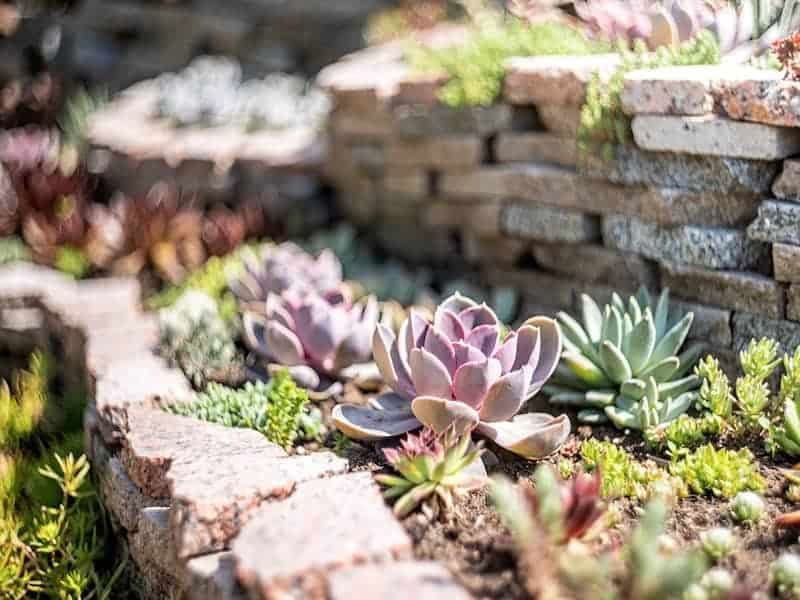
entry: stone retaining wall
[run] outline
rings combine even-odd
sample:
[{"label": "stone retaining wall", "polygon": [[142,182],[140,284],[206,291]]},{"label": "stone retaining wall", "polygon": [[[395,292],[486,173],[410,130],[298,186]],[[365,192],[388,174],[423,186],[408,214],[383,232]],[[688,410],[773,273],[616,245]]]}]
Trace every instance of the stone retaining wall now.
[{"label": "stone retaining wall", "polygon": [[154,318],[140,311],[138,286],[134,280],[108,279],[76,283],[55,272],[29,265],[0,269],[0,352],[25,353],[40,347],[54,354],[64,373],[89,390],[90,403],[85,416],[86,451],[94,466],[103,502],[109,512],[120,544],[126,548],[138,575],[141,597],[150,600],[184,597],[190,600],[226,600],[294,598],[338,600],[419,598],[465,600],[470,598],[440,563],[413,561],[411,539],[390,512],[370,472],[349,472],[348,462],[327,451],[292,457],[253,430],[228,428],[166,413],[161,408],[176,401],[192,401],[193,393],[182,373],[170,368],[151,351],[157,334]]},{"label": "stone retaining wall", "polygon": [[330,173],[337,186],[341,210],[388,249],[411,260],[457,265],[465,261],[479,268],[484,284],[516,286],[526,297],[525,314],[574,307],[576,293],[585,291],[607,300],[612,289],[632,290],[643,284],[653,289],[665,286],[697,315],[692,334],[728,358],[753,336],[773,335],[789,350],[800,344],[800,162],[790,157],[800,152],[800,85],[780,80],[778,73],[741,67],[689,67],[635,72],[628,77],[623,96],[624,109],[631,115],[634,144],[614,148],[611,161],[577,151],[576,134],[587,83],[594,72],[608,72],[618,61],[617,56],[518,58],[508,62],[502,101],[490,106],[455,110],[436,102],[436,91],[445,78],[411,73],[396,54],[377,59],[378,49],[353,55],[321,72],[320,81],[335,96],[335,110],[330,123]]}]

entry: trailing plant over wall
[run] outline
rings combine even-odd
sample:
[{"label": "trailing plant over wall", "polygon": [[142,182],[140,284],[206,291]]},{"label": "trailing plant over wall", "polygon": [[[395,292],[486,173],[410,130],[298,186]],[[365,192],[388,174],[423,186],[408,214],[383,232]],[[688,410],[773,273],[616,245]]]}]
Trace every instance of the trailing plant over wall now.
[{"label": "trailing plant over wall", "polygon": [[663,47],[651,53],[642,42],[635,44],[633,50],[620,49],[621,64],[610,77],[594,76],[587,87],[585,104],[582,109],[578,137],[579,149],[583,152],[601,153],[603,157],[610,160],[613,156],[613,147],[618,144],[629,144],[632,140],[630,125],[631,119],[622,110],[621,97],[625,76],[628,72],[639,69],[675,66],[717,64],[720,59],[719,46],[713,35],[707,31],[702,31],[694,38],[675,48]]},{"label": "trailing plant over wall", "polygon": [[439,98],[444,104],[454,107],[482,105],[487,106],[495,102],[501,94],[506,59],[517,56],[556,55],[584,55],[609,51],[608,44],[587,39],[579,30],[563,23],[545,23],[529,24],[519,19],[512,18],[505,20],[488,20],[475,28],[461,45],[447,48],[435,49],[414,45],[407,50],[407,60],[413,68],[422,72],[447,74],[450,78],[440,91]]},{"label": "trailing plant over wall", "polygon": [[167,410],[175,414],[192,417],[230,427],[249,428],[260,432],[273,442],[289,450],[298,439],[318,439],[322,433],[319,411],[308,411],[308,393],[296,385],[286,371],[280,371],[267,382],[246,383],[242,389],[233,389],[214,382],[192,402],[170,405]]}]

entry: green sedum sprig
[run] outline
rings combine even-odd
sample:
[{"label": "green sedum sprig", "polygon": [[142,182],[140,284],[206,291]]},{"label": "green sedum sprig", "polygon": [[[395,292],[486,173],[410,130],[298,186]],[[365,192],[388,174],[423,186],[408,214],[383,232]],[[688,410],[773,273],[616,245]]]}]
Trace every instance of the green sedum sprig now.
[{"label": "green sedum sprig", "polygon": [[767,482],[759,473],[751,452],[746,447],[737,451],[726,449],[716,449],[710,444],[706,444],[670,464],[670,472],[684,481],[689,488],[697,494],[731,498],[741,491],[764,491]]},{"label": "green sedum sprig", "polygon": [[309,414],[307,409],[308,395],[306,391],[296,385],[285,369],[275,375],[267,382],[249,382],[241,389],[230,388],[220,384],[213,383],[192,402],[172,405],[167,408],[169,412],[231,427],[248,428],[258,431],[263,434],[271,441],[286,449],[290,449],[297,439],[306,436],[309,430],[319,435],[321,430],[318,423],[306,422]]}]

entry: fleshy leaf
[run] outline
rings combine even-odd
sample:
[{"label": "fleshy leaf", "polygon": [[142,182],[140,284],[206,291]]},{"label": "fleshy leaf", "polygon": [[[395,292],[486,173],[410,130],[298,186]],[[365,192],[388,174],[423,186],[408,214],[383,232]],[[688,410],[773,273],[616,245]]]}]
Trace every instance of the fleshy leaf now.
[{"label": "fleshy leaf", "polygon": [[515,417],[509,421],[489,423],[480,423],[475,432],[488,438],[500,446],[525,458],[533,460],[542,458],[555,452],[566,440],[570,432],[570,420],[565,414],[557,417],[543,413],[526,413]]},{"label": "fleshy leaf", "polygon": [[528,395],[528,388],[531,375],[533,369],[529,366],[525,366],[520,369],[503,376],[492,385],[487,394],[480,410],[481,422],[505,421],[517,414]]},{"label": "fleshy leaf", "polygon": [[411,407],[414,416],[422,423],[438,433],[445,431],[449,426],[454,426],[456,435],[460,435],[472,430],[480,420],[478,412],[463,402],[428,396],[419,396],[412,401]]}]

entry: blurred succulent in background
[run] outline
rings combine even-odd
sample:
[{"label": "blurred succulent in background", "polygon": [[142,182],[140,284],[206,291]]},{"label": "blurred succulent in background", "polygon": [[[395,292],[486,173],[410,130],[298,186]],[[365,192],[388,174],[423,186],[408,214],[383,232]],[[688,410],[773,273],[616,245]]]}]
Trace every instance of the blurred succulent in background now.
[{"label": "blurred succulent in background", "polygon": [[203,56],[196,59],[180,72],[162,75],[158,78],[160,114],[178,126],[237,126],[247,130],[309,128],[316,129],[322,126],[330,109],[330,101],[325,93],[300,77],[279,73],[272,73],[260,80],[242,81],[241,67],[235,60],[220,56]]},{"label": "blurred succulent in background", "polygon": [[764,515],[766,508],[765,500],[757,493],[750,491],[745,491],[737,493],[731,502],[730,507],[730,515],[736,522],[747,525],[753,525],[758,523]]},{"label": "blurred succulent in background", "polygon": [[425,428],[417,435],[409,433],[401,442],[399,448],[385,448],[383,452],[386,459],[399,475],[379,474],[374,478],[387,488],[383,496],[388,499],[395,499],[394,514],[402,519],[419,506],[431,517],[452,512],[454,496],[462,492],[482,486],[486,478],[469,473],[468,469],[481,455],[483,451],[481,444],[470,450],[471,439],[468,433],[458,436],[453,426],[441,433],[437,433],[429,428]]},{"label": "blurred succulent in background", "polygon": [[263,235],[265,227],[265,215],[262,207],[252,202],[243,202],[232,209],[222,205],[215,206],[205,214],[202,237],[204,243],[209,253],[213,256],[224,256],[234,251],[247,239]]},{"label": "blurred succulent in background", "polygon": [[724,527],[716,527],[700,533],[700,543],[703,550],[711,561],[716,562],[720,561],[729,556],[735,550],[736,544],[736,538],[732,530]]},{"label": "blurred succulent in background", "polygon": [[654,310],[649,293],[642,288],[637,297],[631,296],[627,306],[616,293],[602,312],[589,295],[582,295],[582,323],[577,321],[565,312],[558,313],[557,318],[564,335],[564,350],[561,363],[546,390],[552,404],[585,407],[592,407],[579,412],[579,419],[592,424],[610,420],[619,428],[647,429],[674,420],[692,405],[698,395],[693,390],[701,385],[698,375],[686,375],[699,357],[702,347],[694,344],[678,356],[692,324],[693,314],[679,315],[670,320],[668,289],[663,291]]},{"label": "blurred succulent in background", "polygon": [[318,373],[335,377],[344,369],[353,365],[368,362],[370,355],[370,338],[378,319],[378,303],[372,296],[354,305],[343,297],[330,301],[314,293],[301,294],[294,287],[279,294],[270,293],[259,312],[247,309],[243,314],[244,339],[249,348],[268,361],[290,367],[308,366]]},{"label": "blurred succulent in background", "polygon": [[797,598],[800,594],[800,555],[789,553],[785,553],[772,563],[770,567],[770,584],[772,589],[780,598],[788,600]]},{"label": "blurred succulent in background", "polygon": [[644,40],[652,50],[663,46],[673,47],[692,38],[703,29],[710,30],[716,37],[723,55],[750,40],[755,32],[756,17],[752,1],[748,0],[740,3],[738,7],[728,0],[582,0],[573,3],[578,16],[599,34],[610,40],[623,40],[629,43],[639,39]]},{"label": "blurred succulent in background", "polygon": [[571,428],[567,415],[554,416],[544,413],[518,414],[525,401],[537,393],[555,369],[561,349],[561,335],[556,321],[543,317],[530,318],[519,330],[510,332],[501,340],[501,324],[491,309],[459,294],[454,294],[436,308],[433,322],[429,322],[413,309],[397,335],[379,323],[372,340],[373,355],[384,380],[394,391],[376,399],[372,407],[337,405],[331,417],[340,431],[355,439],[378,439],[396,436],[424,425],[440,433],[453,425],[461,433],[473,430],[501,446],[526,458],[539,458],[554,452],[566,439]]},{"label": "blurred succulent in background", "polygon": [[171,364],[179,366],[197,389],[204,389],[209,382],[217,382],[232,386],[241,383],[244,378],[243,358],[234,341],[235,327],[221,318],[216,301],[208,295],[200,291],[192,290],[186,292],[170,307],[159,311],[160,351]]},{"label": "blurred succulent in background", "polygon": [[63,98],[62,83],[58,78],[49,73],[44,72],[32,77],[15,78],[0,85],[0,128],[8,129],[21,126],[36,125],[49,127],[55,125]]},{"label": "blurred succulent in background", "polygon": [[291,289],[296,295],[318,294],[332,301],[343,301],[341,264],[332,251],[323,250],[316,256],[312,256],[290,241],[277,246],[265,245],[258,250],[243,251],[244,272],[230,282],[230,288],[243,307],[255,306],[258,310],[270,294],[280,294]]},{"label": "blurred succulent in background", "polygon": [[18,236],[9,236],[5,237],[0,237],[0,266],[6,265],[16,262],[29,261],[31,257],[27,247],[23,241]]}]

